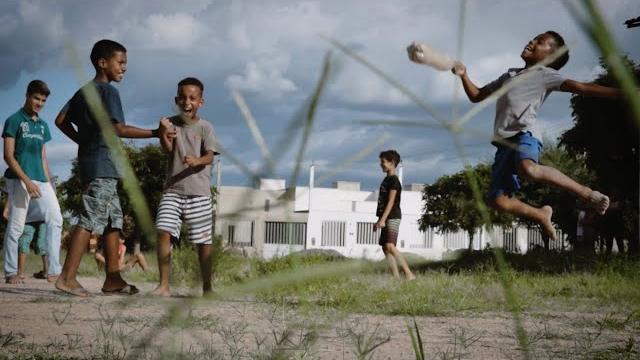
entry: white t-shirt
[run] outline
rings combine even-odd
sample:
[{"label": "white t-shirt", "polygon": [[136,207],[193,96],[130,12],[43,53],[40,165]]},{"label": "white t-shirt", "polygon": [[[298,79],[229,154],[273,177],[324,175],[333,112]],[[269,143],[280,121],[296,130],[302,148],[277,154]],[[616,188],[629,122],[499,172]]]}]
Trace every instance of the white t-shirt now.
[{"label": "white t-shirt", "polygon": [[506,93],[499,98],[496,103],[496,113],[494,127],[494,140],[508,138],[521,132],[530,131],[535,138],[541,141],[541,131],[535,126],[538,110],[546,99],[550,92],[558,89],[566,79],[556,70],[546,67],[531,70],[523,68],[512,68],[495,80],[485,86],[493,92],[517,79],[521,79]]}]

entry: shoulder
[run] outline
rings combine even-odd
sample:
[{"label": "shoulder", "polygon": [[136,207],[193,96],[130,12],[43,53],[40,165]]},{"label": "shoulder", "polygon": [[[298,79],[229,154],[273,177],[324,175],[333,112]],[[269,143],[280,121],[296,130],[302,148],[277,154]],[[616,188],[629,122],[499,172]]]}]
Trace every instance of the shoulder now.
[{"label": "shoulder", "polygon": [[213,125],[207,120],[203,118],[199,118],[199,123],[202,128],[208,131],[213,131]]},{"label": "shoulder", "polygon": [[118,89],[111,84],[109,83],[96,83],[94,82],[96,88],[102,97],[115,97],[119,98],[119,93]]},{"label": "shoulder", "polygon": [[18,123],[22,121],[23,120],[23,116],[21,114],[21,110],[18,110],[7,118],[5,121],[5,123]]}]

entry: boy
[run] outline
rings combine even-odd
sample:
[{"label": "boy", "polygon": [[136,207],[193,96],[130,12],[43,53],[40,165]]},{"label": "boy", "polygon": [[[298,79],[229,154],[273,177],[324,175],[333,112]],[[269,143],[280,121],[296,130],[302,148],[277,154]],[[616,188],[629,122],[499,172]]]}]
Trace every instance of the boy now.
[{"label": "boy", "polygon": [[373,230],[381,229],[381,233],[379,242],[390,266],[394,277],[400,278],[397,263],[398,262],[402,268],[408,280],[412,280],[416,278],[409,268],[404,256],[397,250],[396,246],[401,218],[401,211],[400,207],[402,186],[396,172],[396,168],[400,161],[400,155],[394,150],[388,150],[380,153],[379,157],[382,170],[387,175],[382,182],[379,189],[378,204],[376,214],[378,218]]},{"label": "boy", "polygon": [[211,293],[211,253],[213,228],[213,218],[212,197],[210,185],[211,167],[216,152],[216,141],[212,125],[207,121],[198,117],[197,111],[203,104],[203,85],[198,79],[190,77],[179,81],[175,103],[180,114],[168,119],[174,126],[175,133],[166,133],[161,139],[161,145],[169,155],[169,160],[164,193],[158,209],[156,224],[158,231],[158,248],[157,252],[160,277],[160,282],[153,294],[161,296],[170,296],[169,280],[171,245],[171,236],[179,237],[183,217],[189,228],[189,240],[197,246],[203,284],[203,294]]},{"label": "boy", "polygon": [[459,63],[451,70],[460,77],[464,89],[470,101],[475,103],[483,100],[504,85],[524,74],[528,77],[517,83],[505,94],[500,97],[496,104],[496,114],[494,126],[494,137],[492,143],[497,149],[493,166],[489,198],[493,206],[499,210],[530,219],[540,224],[545,234],[555,241],[556,233],[551,220],[553,210],[549,205],[538,208],[528,205],[512,196],[520,187],[518,176],[554,185],[573,193],[601,215],[605,213],[609,205],[609,198],[603,194],[578,183],[551,166],[539,165],[539,155],[542,148],[541,135],[535,127],[537,111],[551,91],[562,91],[587,96],[610,97],[621,97],[621,90],[590,83],[584,83],[565,78],[557,71],[569,61],[568,51],[543,68],[532,68],[535,64],[540,62],[565,45],[564,39],[555,31],[548,31],[537,36],[526,45],[521,54],[526,67],[510,69],[496,80],[481,88],[477,87],[469,78],[465,66]]},{"label": "boy", "polygon": [[[48,259],[46,255],[47,248],[46,229],[46,224],[41,221],[33,221],[29,220],[33,217],[35,211],[28,211],[23,232],[18,241],[18,277],[21,279],[25,279],[25,272],[26,260],[30,250],[30,246],[35,236],[36,239],[36,251],[42,258],[43,270],[33,274],[33,277],[39,279],[47,279],[47,275],[48,267],[47,263]],[[4,207],[3,214],[3,219],[8,220],[9,216],[10,202],[7,200]],[[29,208],[33,210],[33,206]]]},{"label": "boy", "polygon": [[8,166],[5,175],[9,206],[8,223],[4,238],[4,269],[6,282],[12,284],[23,283],[17,273],[17,263],[19,240],[23,232],[28,213],[34,210],[46,225],[46,239],[48,258],[48,272],[47,277],[50,282],[55,281],[60,272],[59,255],[62,224],[62,215],[55,192],[49,181],[50,177],[46,154],[45,145],[51,138],[48,126],[38,115],[50,93],[48,86],[42,80],[33,80],[28,84],[24,106],[5,121],[2,135],[4,139],[4,158]]},{"label": "boy", "polygon": [[135,286],[126,283],[122,278],[119,271],[118,256],[119,232],[122,227],[123,217],[117,191],[118,173],[97,121],[86,98],[86,92],[92,88],[98,93],[105,111],[109,118],[118,137],[129,138],[146,138],[157,137],[168,129],[168,124],[162,124],[155,130],[137,128],[126,124],[118,90],[110,84],[112,81],[119,82],[123,79],[127,63],[127,54],[124,46],[112,40],[101,40],[94,44],[90,57],[96,72],[94,79],[79,90],[75,94],[56,118],[56,124],[60,130],[78,145],[78,164],[81,181],[85,186],[82,197],[83,208],[76,226],[73,231],[69,248],[61,274],[56,284],[56,288],[68,294],[84,297],[90,295],[76,279],[77,270],[83,255],[86,251],[91,233],[103,234],[106,263],[106,278],[102,288],[103,294],[119,294],[132,295],[139,292]]}]

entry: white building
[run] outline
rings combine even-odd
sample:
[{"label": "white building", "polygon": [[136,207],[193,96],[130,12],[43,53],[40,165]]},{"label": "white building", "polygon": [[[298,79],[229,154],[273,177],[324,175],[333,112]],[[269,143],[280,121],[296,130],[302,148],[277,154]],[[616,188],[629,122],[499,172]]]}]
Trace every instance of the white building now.
[{"label": "white building", "polygon": [[[310,186],[299,186],[287,188],[284,180],[274,179],[262,179],[255,187],[219,186],[217,205],[216,234],[222,236],[227,245],[242,248],[251,255],[269,258],[307,249],[331,249],[351,258],[383,259],[384,255],[378,243],[379,232],[373,232],[373,226],[377,219],[375,215],[379,191],[362,191],[358,182],[336,181],[333,188],[314,188],[314,166],[310,170]],[[422,185],[412,184],[403,186],[401,201],[402,218],[397,246],[403,252],[410,252],[428,259],[439,260],[449,251],[467,248],[469,244],[467,232],[461,232],[441,234],[431,229],[424,232],[420,231],[418,222],[422,212]],[[501,230],[494,233],[494,246],[506,247],[510,251],[526,252],[533,245],[542,243],[538,230],[515,228],[511,230]],[[486,247],[489,237],[479,230],[473,242],[473,249],[481,249]],[[398,174],[402,182],[402,172]]]}]

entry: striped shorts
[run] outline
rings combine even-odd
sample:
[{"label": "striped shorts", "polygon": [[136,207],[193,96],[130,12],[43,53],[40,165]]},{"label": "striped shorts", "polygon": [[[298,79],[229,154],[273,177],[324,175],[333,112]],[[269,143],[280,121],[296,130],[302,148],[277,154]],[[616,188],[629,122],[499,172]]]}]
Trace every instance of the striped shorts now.
[{"label": "striped shorts", "polygon": [[175,237],[179,238],[183,218],[188,227],[188,235],[189,241],[195,244],[212,244],[213,220],[212,196],[189,196],[172,193],[165,193],[161,199],[156,219],[156,226],[159,231],[164,231]]},{"label": "striped shorts", "polygon": [[385,227],[381,229],[381,232],[379,240],[379,245],[383,246],[388,243],[397,244],[397,241],[401,219],[387,219]]}]

